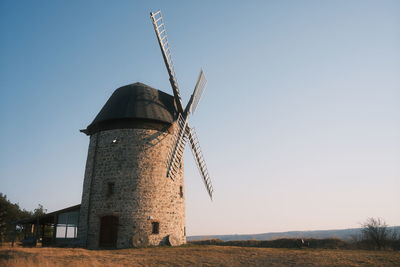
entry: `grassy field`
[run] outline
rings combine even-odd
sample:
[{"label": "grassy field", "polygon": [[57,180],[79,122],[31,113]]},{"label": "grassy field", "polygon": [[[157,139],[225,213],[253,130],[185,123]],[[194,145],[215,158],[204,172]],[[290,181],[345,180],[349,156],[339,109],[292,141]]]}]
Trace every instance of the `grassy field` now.
[{"label": "grassy field", "polygon": [[4,247],[0,248],[0,266],[20,267],[31,266],[112,266],[228,266],[400,266],[400,252],[388,251],[335,250],[321,249],[293,249],[233,247],[209,246],[192,245],[181,247],[161,247],[137,249],[109,250],[90,250],[74,248],[16,248]]}]

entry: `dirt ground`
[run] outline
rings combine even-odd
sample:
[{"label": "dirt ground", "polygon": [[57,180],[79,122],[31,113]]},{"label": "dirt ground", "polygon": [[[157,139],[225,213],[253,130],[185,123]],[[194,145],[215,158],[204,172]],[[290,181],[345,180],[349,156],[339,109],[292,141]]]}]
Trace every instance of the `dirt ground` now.
[{"label": "dirt ground", "polygon": [[16,248],[4,247],[0,248],[0,266],[20,267],[29,266],[125,266],[400,266],[400,252],[388,251],[335,250],[319,249],[292,249],[231,247],[194,245],[181,247],[160,247],[137,249],[109,250],[90,250],[74,248]]}]

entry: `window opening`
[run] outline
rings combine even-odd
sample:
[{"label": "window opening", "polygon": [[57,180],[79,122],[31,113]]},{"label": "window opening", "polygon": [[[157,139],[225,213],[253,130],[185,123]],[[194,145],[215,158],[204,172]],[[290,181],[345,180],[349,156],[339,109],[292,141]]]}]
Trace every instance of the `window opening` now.
[{"label": "window opening", "polygon": [[182,199],[184,194],[183,193],[183,186],[180,186],[180,196]]},{"label": "window opening", "polygon": [[159,222],[152,222],[152,234],[159,234]]},{"label": "window opening", "polygon": [[107,185],[107,196],[109,197],[113,195],[115,190],[115,183],[113,182],[108,182]]}]

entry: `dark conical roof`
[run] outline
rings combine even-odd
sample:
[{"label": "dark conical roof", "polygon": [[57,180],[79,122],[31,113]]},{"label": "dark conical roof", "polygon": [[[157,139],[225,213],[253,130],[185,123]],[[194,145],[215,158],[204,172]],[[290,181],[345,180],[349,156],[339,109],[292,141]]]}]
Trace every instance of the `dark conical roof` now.
[{"label": "dark conical roof", "polygon": [[135,83],[118,88],[111,96],[91,124],[86,129],[81,131],[89,135],[104,130],[127,128],[158,128],[170,125],[177,118],[177,113],[173,96],[163,92],[141,83]]}]

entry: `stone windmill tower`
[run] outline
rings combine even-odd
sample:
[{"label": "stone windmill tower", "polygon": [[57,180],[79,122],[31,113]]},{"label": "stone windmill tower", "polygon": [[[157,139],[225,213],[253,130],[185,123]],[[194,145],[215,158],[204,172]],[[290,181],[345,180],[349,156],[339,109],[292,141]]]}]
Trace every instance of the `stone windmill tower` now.
[{"label": "stone windmill tower", "polygon": [[186,142],[189,140],[194,157],[211,199],[213,191],[208,173],[194,129],[189,127],[188,120],[191,113],[195,110],[206,82],[203,72],[201,71],[193,93],[186,107],[183,108],[173,67],[161,11],[150,14],[169,76],[174,95],[170,95],[141,83],[136,83],[118,88],[109,99],[91,124],[85,129],[81,131],[90,136],[90,141],[85,173],[79,223],[78,236],[83,246],[90,248],[108,247],[123,248],[165,244],[178,245],[186,243],[183,161],[183,153]]}]

